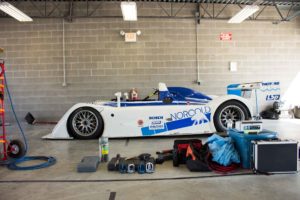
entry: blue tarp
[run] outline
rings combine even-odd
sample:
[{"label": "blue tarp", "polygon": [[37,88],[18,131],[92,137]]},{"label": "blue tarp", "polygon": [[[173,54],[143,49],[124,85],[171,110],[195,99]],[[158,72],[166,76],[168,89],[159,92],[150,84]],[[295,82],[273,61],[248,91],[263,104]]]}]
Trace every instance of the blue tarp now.
[{"label": "blue tarp", "polygon": [[216,134],[215,134],[210,137],[209,137],[207,141],[209,148],[210,151],[212,155],[212,160],[220,164],[220,165],[227,166],[233,163],[240,163],[240,158],[238,153],[234,147],[233,143],[231,138],[224,138]]},{"label": "blue tarp", "polygon": [[251,141],[261,140],[265,140],[276,139],[277,137],[277,133],[272,131],[264,130],[262,131],[258,134],[253,135],[249,134],[244,134],[244,132],[236,130],[237,129],[229,129],[228,132],[229,137],[233,140],[235,147],[240,156],[241,161],[243,169],[244,168],[250,168],[252,148]]}]

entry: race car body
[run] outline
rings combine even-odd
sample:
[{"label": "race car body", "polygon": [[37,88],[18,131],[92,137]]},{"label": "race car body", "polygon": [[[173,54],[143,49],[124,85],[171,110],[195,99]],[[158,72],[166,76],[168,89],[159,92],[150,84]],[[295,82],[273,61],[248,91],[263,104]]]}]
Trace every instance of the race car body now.
[{"label": "race car body", "polygon": [[158,89],[155,93],[158,93],[158,98],[150,101],[149,96],[139,101],[120,101],[121,93],[116,93],[117,101],[86,103],[80,103],[76,104],[68,110],[60,120],[51,133],[43,138],[52,139],[68,139],[72,138],[83,139],[91,139],[103,136],[110,138],[159,136],[182,135],[209,133],[226,130],[227,124],[230,121],[234,123],[235,121],[249,119],[252,115],[252,107],[248,100],[235,95],[229,95],[213,98],[191,89],[180,87],[166,87],[165,83],[160,83]]}]

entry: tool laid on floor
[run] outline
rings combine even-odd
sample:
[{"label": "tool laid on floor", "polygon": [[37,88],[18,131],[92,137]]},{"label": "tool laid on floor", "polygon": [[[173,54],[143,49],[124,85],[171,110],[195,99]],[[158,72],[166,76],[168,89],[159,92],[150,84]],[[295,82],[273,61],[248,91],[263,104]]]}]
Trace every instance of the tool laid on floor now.
[{"label": "tool laid on floor", "polygon": [[85,156],[77,166],[77,172],[96,172],[99,164],[100,164],[100,158],[97,156]]},{"label": "tool laid on floor", "polygon": [[137,172],[140,174],[149,173],[153,173],[155,170],[155,159],[150,155],[152,154],[142,154],[137,157],[128,158],[122,157],[118,153],[117,156],[112,158],[109,162],[108,165],[108,170],[111,171],[118,171],[121,173],[129,173],[129,174]]},{"label": "tool laid on floor", "polygon": [[[151,158],[151,154],[141,154],[140,156],[139,154],[139,158],[138,156],[140,162],[138,164],[138,170],[136,170],[140,173],[153,173],[155,170],[155,160],[152,156]],[[144,172],[143,170],[144,168]]]},{"label": "tool laid on floor", "polygon": [[156,164],[162,164],[166,161],[174,159],[173,158],[173,149],[169,149],[171,150],[165,150],[156,152],[157,156],[157,157],[155,161]]},{"label": "tool laid on floor", "polygon": [[[19,140],[13,140],[8,143],[5,126],[2,126],[2,135],[0,138],[0,143],[3,147],[3,152],[0,153],[1,159],[0,164],[8,165],[6,166],[12,170],[30,170],[39,169],[51,166],[56,163],[56,158],[49,156],[25,156],[28,150],[28,145],[27,140],[25,134],[17,117],[12,100],[5,73],[5,69],[4,60],[0,60],[0,81],[1,79],[0,86],[0,102],[1,100],[0,109],[0,117],[3,125],[5,122],[4,98],[4,91],[6,89],[10,103],[10,106],[14,117],[17,123],[17,125],[20,131],[20,134],[23,140],[23,142]],[[28,166],[17,166],[21,163],[33,160],[45,161],[36,165]]]},{"label": "tool laid on floor", "polygon": [[29,112],[28,112],[25,117],[26,118],[24,118],[27,123],[31,125],[40,124],[57,124],[57,122],[51,121],[37,121],[33,115]]},{"label": "tool laid on floor", "polygon": [[121,154],[117,154],[115,158],[114,156],[109,162],[107,166],[108,166],[108,171],[117,171],[115,170],[119,169],[119,163],[121,159],[123,159],[125,158],[121,158],[120,155]]}]

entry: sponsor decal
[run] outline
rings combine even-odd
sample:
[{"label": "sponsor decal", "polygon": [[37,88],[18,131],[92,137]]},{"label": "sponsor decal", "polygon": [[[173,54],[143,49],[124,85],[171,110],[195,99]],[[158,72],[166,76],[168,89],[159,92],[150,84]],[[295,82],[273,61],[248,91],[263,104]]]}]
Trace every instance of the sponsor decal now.
[{"label": "sponsor decal", "polygon": [[274,91],[279,91],[280,89],[280,82],[263,82],[261,83],[262,87],[259,89],[263,92],[267,92],[265,91],[269,92]]},{"label": "sponsor decal", "polygon": [[280,95],[278,94],[274,95],[266,95],[266,101],[275,101],[280,99]]},{"label": "sponsor decal", "polygon": [[141,119],[137,121],[137,124],[140,126],[142,126],[144,122],[143,123],[143,119],[142,121]]},{"label": "sponsor decal", "polygon": [[180,112],[170,113],[170,115],[171,121],[167,122],[165,122],[164,123],[163,116],[153,116],[149,117],[150,123],[150,125],[146,127],[142,127],[141,129],[143,137],[144,136],[149,136],[157,134],[168,131],[194,126],[202,125],[206,123],[210,122],[211,114],[211,108],[207,106],[200,106],[202,107],[187,109],[189,110],[178,111]]},{"label": "sponsor decal", "polygon": [[149,130],[155,130],[164,129],[164,127],[163,116],[150,116],[149,119],[150,123]]},{"label": "sponsor decal", "polygon": [[159,120],[163,119],[163,116],[151,116],[150,115],[149,120]]},{"label": "sponsor decal", "polygon": [[268,101],[275,101],[280,100],[280,82],[278,81],[276,82],[261,82],[262,86],[260,90],[265,93],[266,93],[265,100]]},{"label": "sponsor decal", "polygon": [[194,118],[192,119],[199,122],[203,120],[209,121],[205,115],[206,114],[211,112],[211,111],[210,107],[206,106],[202,106],[204,107],[194,108],[196,109],[191,109],[175,113],[171,114],[171,118],[174,122],[174,120],[178,120],[188,118]]},{"label": "sponsor decal", "polygon": [[262,82],[262,86],[267,86],[274,85],[278,85],[279,87],[280,83],[281,82]]}]

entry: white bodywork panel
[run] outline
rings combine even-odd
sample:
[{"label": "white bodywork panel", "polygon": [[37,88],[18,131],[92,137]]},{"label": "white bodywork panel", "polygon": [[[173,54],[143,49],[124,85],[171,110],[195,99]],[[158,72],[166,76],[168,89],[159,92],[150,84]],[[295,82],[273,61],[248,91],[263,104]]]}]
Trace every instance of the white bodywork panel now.
[{"label": "white bodywork panel", "polygon": [[[229,90],[233,91],[233,90],[237,91],[237,95],[247,99],[254,107],[254,115],[258,116],[260,112],[261,112],[270,108],[273,107],[273,103],[277,101],[280,101],[281,92],[280,91],[280,82],[278,81],[273,81],[271,82],[262,82],[246,83],[236,84],[236,87],[232,87],[227,90]],[[233,94],[234,92],[233,93],[229,91],[228,94]]]},{"label": "white bodywork panel", "polygon": [[196,105],[167,105],[145,106],[116,107],[105,105],[103,104],[108,102],[86,103],[80,103],[76,104],[68,110],[60,120],[53,130],[52,133],[43,137],[47,139],[72,139],[67,130],[67,121],[72,112],[78,108],[83,107],[90,107],[96,109],[102,117],[104,122],[104,127],[103,136],[110,138],[123,137],[137,137],[158,136],[181,135],[212,133],[216,131],[213,121],[214,114],[219,105],[229,100],[238,100],[247,106],[252,117],[252,105],[244,98],[234,95],[227,95],[225,96],[217,97],[210,101],[209,103]]}]

